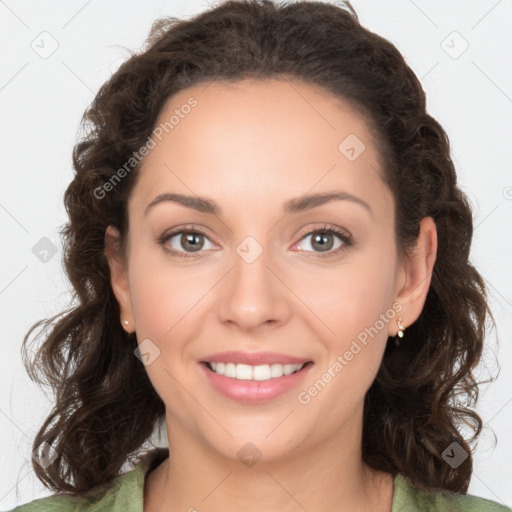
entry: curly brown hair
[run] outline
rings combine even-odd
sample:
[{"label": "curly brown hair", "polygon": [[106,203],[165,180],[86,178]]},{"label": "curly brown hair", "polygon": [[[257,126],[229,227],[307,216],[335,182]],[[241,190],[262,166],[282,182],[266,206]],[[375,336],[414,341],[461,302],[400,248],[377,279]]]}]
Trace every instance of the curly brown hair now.
[{"label": "curly brown hair", "polygon": [[[482,421],[474,409],[479,390],[473,372],[481,357],[487,318],[493,318],[487,302],[484,281],[468,260],[473,231],[472,213],[467,198],[458,187],[448,138],[441,125],[426,112],[425,94],[418,79],[393,44],[361,26],[354,10],[347,1],[346,8],[319,2],[299,2],[277,5],[269,0],[228,1],[185,21],[172,17],[156,21],[142,51],[132,54],[101,88],[81,120],[85,132],[73,150],[74,177],[63,197],[69,219],[62,229],[65,269],[74,289],[73,304],[68,310],[33,325],[23,341],[23,361],[32,380],[52,386],[56,404],[33,440],[34,451],[45,441],[58,453],[55,461],[45,468],[32,461],[36,476],[50,489],[78,496],[112,481],[125,463],[138,453],[165,416],[165,406],[149,380],[143,364],[133,355],[137,345],[136,334],[128,335],[119,323],[120,311],[110,283],[110,274],[105,252],[105,230],[110,224],[119,230],[123,250],[128,227],[127,202],[139,174],[140,162],[109,192],[108,201],[98,193],[146,142],[166,101],[178,91],[203,82],[277,78],[297,78],[333,94],[358,109],[376,134],[386,182],[394,195],[397,245],[403,254],[416,244],[421,218],[432,216],[438,232],[438,252],[425,305],[417,321],[407,329],[407,343],[388,342],[379,372],[366,395],[362,444],[364,461],[373,468],[406,477],[416,488],[466,492],[472,472],[471,444],[482,430]],[[442,459],[442,453],[454,440],[470,454],[463,464],[453,469]],[[29,362],[27,344],[31,332],[42,324],[51,331]],[[462,424],[471,427],[473,436],[466,441],[458,429]]]}]

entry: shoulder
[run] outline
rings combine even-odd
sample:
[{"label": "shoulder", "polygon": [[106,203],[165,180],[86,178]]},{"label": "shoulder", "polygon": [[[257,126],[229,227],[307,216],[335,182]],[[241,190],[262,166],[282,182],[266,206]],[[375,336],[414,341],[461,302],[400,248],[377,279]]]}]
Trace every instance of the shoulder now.
[{"label": "shoulder", "polygon": [[57,495],[38,499],[37,499],[23,505],[18,506],[10,511],[6,512],[45,512],[49,511],[56,512],[73,512],[85,509],[80,508],[80,503],[84,500],[74,500],[69,496],[61,496]]},{"label": "shoulder", "polygon": [[6,512],[118,512],[143,512],[143,492],[146,473],[165,458],[168,454],[168,449],[157,448],[140,457],[138,463],[135,468],[119,476],[106,488],[91,492],[88,497],[79,497],[63,494],[37,499]]},{"label": "shoulder", "polygon": [[432,492],[425,491],[414,488],[402,475],[398,474],[395,478],[395,485],[392,512],[503,512],[512,512],[511,508],[497,502],[467,494],[463,494],[446,491]]},{"label": "shoulder", "polygon": [[[95,493],[88,497],[79,497],[63,494],[58,494],[47,497],[34,500],[26,504],[17,507],[10,512],[97,512],[116,511],[120,509],[114,507],[119,491],[126,487],[124,476],[130,475],[128,473],[116,479],[116,484],[101,492]],[[128,508],[127,511],[135,511],[139,509]]]}]

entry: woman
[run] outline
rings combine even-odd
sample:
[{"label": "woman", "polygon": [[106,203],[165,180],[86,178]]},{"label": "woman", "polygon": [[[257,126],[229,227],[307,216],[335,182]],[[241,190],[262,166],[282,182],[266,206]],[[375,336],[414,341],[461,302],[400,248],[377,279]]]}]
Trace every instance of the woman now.
[{"label": "woman", "polygon": [[[263,1],[227,2],[188,21],[162,20],[155,25],[144,52],[128,59],[100,90],[84,119],[89,132],[74,148],[75,177],[64,197],[70,220],[64,229],[66,270],[76,292],[77,306],[46,322],[52,330],[28,368],[33,379],[49,378],[57,394],[56,406],[34,439],[36,475],[56,495],[33,502],[15,510],[219,511],[242,510],[501,511],[508,507],[466,494],[473,466],[469,442],[477,438],[483,423],[473,409],[478,388],[472,372],[480,359],[488,310],[483,279],[468,260],[472,235],[472,213],[457,183],[447,135],[425,109],[425,95],[418,80],[393,44],[361,27],[354,11],[326,4],[303,2],[281,5]],[[165,422],[169,448],[140,451],[158,426]],[[474,438],[466,441],[456,429],[461,420],[473,428]],[[133,469],[120,475],[123,464],[136,461]]]}]

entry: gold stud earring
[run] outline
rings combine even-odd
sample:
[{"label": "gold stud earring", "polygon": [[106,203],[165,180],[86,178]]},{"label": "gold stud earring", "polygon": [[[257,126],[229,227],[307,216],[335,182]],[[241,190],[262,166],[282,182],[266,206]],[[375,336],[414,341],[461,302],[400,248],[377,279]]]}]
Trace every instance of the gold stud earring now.
[{"label": "gold stud earring", "polygon": [[404,334],[405,327],[404,327],[402,323],[402,318],[401,320],[400,316],[397,322],[399,329],[397,333],[397,334],[399,338],[403,338]]}]

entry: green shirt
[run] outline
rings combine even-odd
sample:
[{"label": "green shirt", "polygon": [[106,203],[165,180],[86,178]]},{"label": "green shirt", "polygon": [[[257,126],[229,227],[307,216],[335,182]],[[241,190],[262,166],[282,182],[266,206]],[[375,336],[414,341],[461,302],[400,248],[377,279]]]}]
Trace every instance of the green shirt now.
[{"label": "green shirt", "polygon": [[[168,455],[168,448],[156,448],[147,453],[145,457],[131,470],[117,477],[106,491],[100,492],[96,498],[85,500],[63,495],[56,495],[34,500],[27,504],[19,506],[9,512],[143,512],[143,495],[145,475],[159,465]],[[394,478],[394,488],[392,512],[512,512],[510,508],[492,501],[468,495],[447,492],[437,493],[421,491],[414,488],[399,474]]]}]

